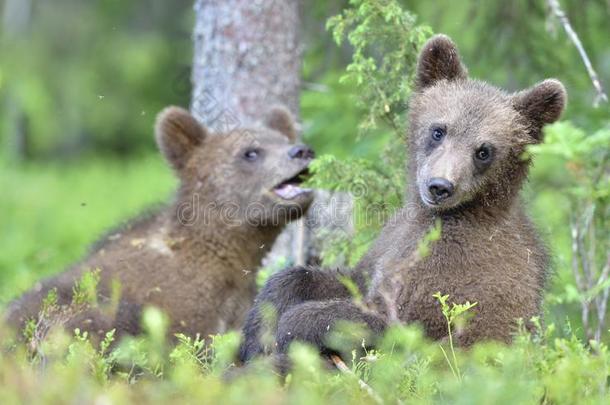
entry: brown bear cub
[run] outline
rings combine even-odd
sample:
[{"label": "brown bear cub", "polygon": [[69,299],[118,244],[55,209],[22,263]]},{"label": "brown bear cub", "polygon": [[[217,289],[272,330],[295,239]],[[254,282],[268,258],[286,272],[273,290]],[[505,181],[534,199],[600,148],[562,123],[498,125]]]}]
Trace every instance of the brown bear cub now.
[{"label": "brown bear cub", "polygon": [[[536,316],[542,316],[542,301],[549,263],[548,255],[525,211],[518,193],[526,179],[530,162],[524,153],[527,145],[541,142],[543,126],[558,120],[566,101],[566,93],[561,83],[555,80],[546,80],[527,90],[509,94],[486,83],[470,79],[455,46],[447,36],[437,35],[426,43],[420,54],[416,77],[416,90],[410,102],[407,203],[386,225],[377,241],[353,271],[323,271],[311,268],[291,268],[272,276],[259,295],[243,329],[244,339],[240,352],[241,361],[247,361],[257,354],[273,351],[283,354],[291,341],[300,340],[316,345],[323,352],[350,352],[348,347],[334,347],[327,336],[338,321],[345,320],[363,324],[378,335],[394,318],[406,324],[419,323],[431,339],[444,339],[447,335],[447,326],[438,302],[433,296],[437,292],[450,295],[449,302],[476,302],[469,323],[453,337],[462,347],[487,339],[510,343],[519,318],[527,321]],[[430,245],[430,255],[413,261],[419,243],[439,219],[442,225],[441,238]],[[338,275],[351,277],[361,290],[364,302],[356,305]],[[277,322],[271,325],[263,319],[263,306],[273,305],[277,313]],[[268,326],[276,342],[261,343],[260,339]]]},{"label": "brown bear cub", "polygon": [[284,226],[304,214],[313,199],[312,191],[299,186],[313,157],[313,151],[305,145],[295,144],[297,135],[292,118],[284,108],[273,108],[263,124],[226,133],[209,133],[188,111],[170,106],[159,114],[156,125],[156,140],[160,150],[180,180],[177,196],[171,206],[147,218],[138,220],[106,237],[85,260],[64,273],[43,282],[10,305],[7,314],[8,324],[21,328],[26,320],[37,316],[41,303],[51,289],[56,289],[59,305],[71,303],[74,283],[85,270],[100,269],[99,302],[109,302],[113,284],[120,283],[121,294],[113,313],[92,309],[71,319],[66,325],[98,333],[116,328],[118,333],[138,333],[141,309],[145,306],[155,306],[167,313],[171,321],[170,331],[205,336],[240,327],[256,293],[255,279],[257,267]]}]

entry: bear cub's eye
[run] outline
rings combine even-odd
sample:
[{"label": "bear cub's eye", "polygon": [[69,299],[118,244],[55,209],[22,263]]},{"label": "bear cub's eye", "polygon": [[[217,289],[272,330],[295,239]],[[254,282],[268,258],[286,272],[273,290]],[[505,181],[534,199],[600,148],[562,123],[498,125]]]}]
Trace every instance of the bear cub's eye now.
[{"label": "bear cub's eye", "polygon": [[243,155],[244,159],[249,161],[253,161],[257,160],[260,154],[259,150],[255,149],[249,149],[245,151]]},{"label": "bear cub's eye", "polygon": [[476,150],[475,155],[476,159],[483,162],[488,160],[491,158],[492,152],[491,146],[487,144],[483,144]]},{"label": "bear cub's eye", "polygon": [[437,127],[433,127],[431,131],[431,137],[434,141],[438,142],[442,140],[442,139],[445,135],[445,131],[443,128]]}]

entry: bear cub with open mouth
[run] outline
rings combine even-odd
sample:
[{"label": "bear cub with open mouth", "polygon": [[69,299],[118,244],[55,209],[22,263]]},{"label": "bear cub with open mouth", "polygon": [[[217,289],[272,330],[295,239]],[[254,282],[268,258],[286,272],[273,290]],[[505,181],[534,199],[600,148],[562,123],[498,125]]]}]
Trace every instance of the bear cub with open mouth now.
[{"label": "bear cub with open mouth", "polygon": [[[262,259],[286,224],[302,216],[312,201],[312,190],[301,187],[314,153],[308,146],[296,144],[297,136],[292,116],[283,108],[273,108],[262,124],[245,129],[239,128],[226,133],[213,133],[204,127],[186,110],[176,107],[168,107],[158,115],[156,126],[156,140],[160,150],[179,179],[179,188],[174,202],[166,208],[112,232],[95,246],[87,258],[64,273],[44,281],[9,305],[6,317],[9,325],[19,328],[28,320],[37,318],[43,300],[52,289],[56,289],[59,306],[66,306],[72,301],[74,284],[85,271],[100,269],[98,307],[79,312],[63,322],[68,329],[79,328],[96,335],[116,328],[118,334],[135,334],[139,332],[142,307],[155,306],[167,313],[171,321],[170,333],[181,332],[191,336],[217,334],[240,326],[256,294],[255,276]],[[112,286],[119,286],[120,293],[114,306],[110,304],[116,288]]]}]

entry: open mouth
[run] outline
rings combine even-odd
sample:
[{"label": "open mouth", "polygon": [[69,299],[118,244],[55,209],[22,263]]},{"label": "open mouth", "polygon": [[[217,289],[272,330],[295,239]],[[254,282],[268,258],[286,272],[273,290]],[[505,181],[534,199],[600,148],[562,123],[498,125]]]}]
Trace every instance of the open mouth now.
[{"label": "open mouth", "polygon": [[282,182],[273,188],[273,192],[278,196],[283,199],[288,200],[292,200],[302,195],[308,194],[312,192],[312,189],[299,187],[309,176],[309,171],[307,167],[294,176]]}]

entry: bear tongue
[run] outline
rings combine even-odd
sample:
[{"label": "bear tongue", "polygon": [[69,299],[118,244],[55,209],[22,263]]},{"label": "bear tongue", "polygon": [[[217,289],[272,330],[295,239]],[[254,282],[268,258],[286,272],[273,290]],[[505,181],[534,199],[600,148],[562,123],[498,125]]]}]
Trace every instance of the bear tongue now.
[{"label": "bear tongue", "polygon": [[300,195],[312,191],[309,189],[304,189],[292,184],[283,184],[274,189],[275,194],[284,199],[289,200],[293,199]]}]

